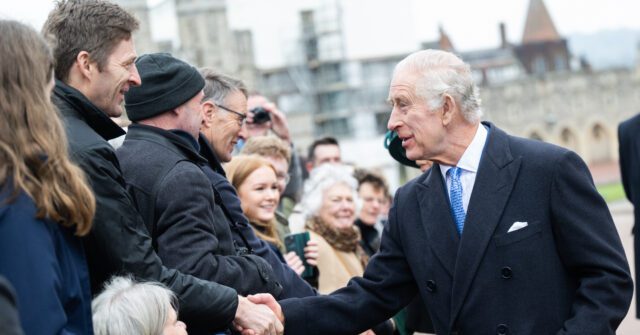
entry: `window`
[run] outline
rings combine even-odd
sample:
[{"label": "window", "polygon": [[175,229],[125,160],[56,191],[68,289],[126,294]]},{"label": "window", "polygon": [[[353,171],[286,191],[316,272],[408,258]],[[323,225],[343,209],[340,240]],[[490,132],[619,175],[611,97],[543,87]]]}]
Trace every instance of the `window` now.
[{"label": "window", "polygon": [[543,56],[537,56],[533,59],[532,66],[532,73],[535,74],[543,74],[547,72],[547,66],[546,61]]},{"label": "window", "polygon": [[316,136],[324,136],[345,137],[350,136],[351,133],[347,118],[337,118],[323,121],[317,123]]},{"label": "window", "polygon": [[567,70],[567,65],[565,61],[565,57],[562,57],[564,56],[560,54],[556,54],[554,58],[555,71],[563,71]]}]

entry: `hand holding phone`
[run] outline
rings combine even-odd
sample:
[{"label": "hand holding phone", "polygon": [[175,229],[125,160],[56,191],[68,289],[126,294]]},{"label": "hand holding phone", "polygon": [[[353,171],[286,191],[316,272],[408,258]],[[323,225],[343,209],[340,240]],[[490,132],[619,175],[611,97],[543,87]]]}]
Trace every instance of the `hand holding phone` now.
[{"label": "hand holding phone", "polygon": [[302,261],[304,266],[304,270],[301,275],[301,277],[306,278],[313,276],[313,266],[309,265],[306,259],[304,250],[309,240],[309,232],[304,232],[302,233],[292,234],[285,236],[284,241],[286,250],[295,252]]}]

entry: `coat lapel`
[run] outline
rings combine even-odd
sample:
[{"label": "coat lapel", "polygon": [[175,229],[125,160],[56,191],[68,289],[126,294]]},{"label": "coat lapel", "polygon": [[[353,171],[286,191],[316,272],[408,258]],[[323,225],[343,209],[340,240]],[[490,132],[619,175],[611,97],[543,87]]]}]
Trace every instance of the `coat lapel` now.
[{"label": "coat lapel", "polygon": [[460,240],[451,215],[449,203],[446,193],[439,166],[435,163],[429,174],[422,183],[419,183],[418,193],[421,221],[426,231],[428,241],[428,245],[432,248],[436,256],[448,272],[450,276],[453,276],[459,241]]},{"label": "coat lapel", "polygon": [[490,131],[477,174],[466,216],[464,228],[457,256],[452,287],[451,326],[455,322],[482,258],[498,224],[513,188],[520,167],[521,159],[512,157],[509,146],[509,139],[506,134],[489,123]]}]

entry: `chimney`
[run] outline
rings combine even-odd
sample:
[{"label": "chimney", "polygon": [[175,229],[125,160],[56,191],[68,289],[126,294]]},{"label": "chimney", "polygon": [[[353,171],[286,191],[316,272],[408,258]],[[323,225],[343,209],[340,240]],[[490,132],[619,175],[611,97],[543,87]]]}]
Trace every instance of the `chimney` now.
[{"label": "chimney", "polygon": [[500,36],[501,42],[501,48],[503,49],[507,48],[509,44],[507,40],[506,33],[506,26],[504,22],[500,22],[499,25]]}]

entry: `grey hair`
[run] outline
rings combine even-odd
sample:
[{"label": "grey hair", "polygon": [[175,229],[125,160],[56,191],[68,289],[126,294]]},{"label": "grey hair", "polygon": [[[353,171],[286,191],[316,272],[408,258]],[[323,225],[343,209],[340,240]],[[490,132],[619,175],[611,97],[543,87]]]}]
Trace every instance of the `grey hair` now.
[{"label": "grey hair", "polygon": [[443,107],[445,94],[450,95],[459,106],[463,116],[468,122],[474,123],[479,122],[482,116],[481,101],[478,88],[473,79],[472,73],[469,65],[452,53],[440,50],[429,49],[414,52],[398,63],[394,71],[394,78],[397,73],[407,70],[421,77],[416,81],[416,94],[424,99],[430,109],[437,109]]},{"label": "grey hair", "polygon": [[177,311],[175,294],[160,283],[150,282],[137,283],[128,277],[114,277],[105,286],[105,290],[92,300],[93,322],[93,328],[96,335],[162,335],[164,326],[169,316],[169,308],[173,308]]},{"label": "grey hair", "polygon": [[205,85],[203,89],[204,97],[202,101],[210,100],[218,104],[223,104],[227,96],[231,93],[237,91],[241,92],[248,99],[248,90],[245,84],[240,80],[217,72],[210,68],[201,68],[199,71],[205,81]]},{"label": "grey hair", "polygon": [[351,188],[354,201],[356,205],[356,209],[355,213],[359,213],[360,203],[358,193],[358,182],[353,176],[353,170],[348,166],[340,164],[322,164],[311,171],[309,178],[304,185],[304,193],[301,202],[305,219],[318,215],[319,211],[322,206],[323,196],[325,191],[337,184],[343,184]]}]

